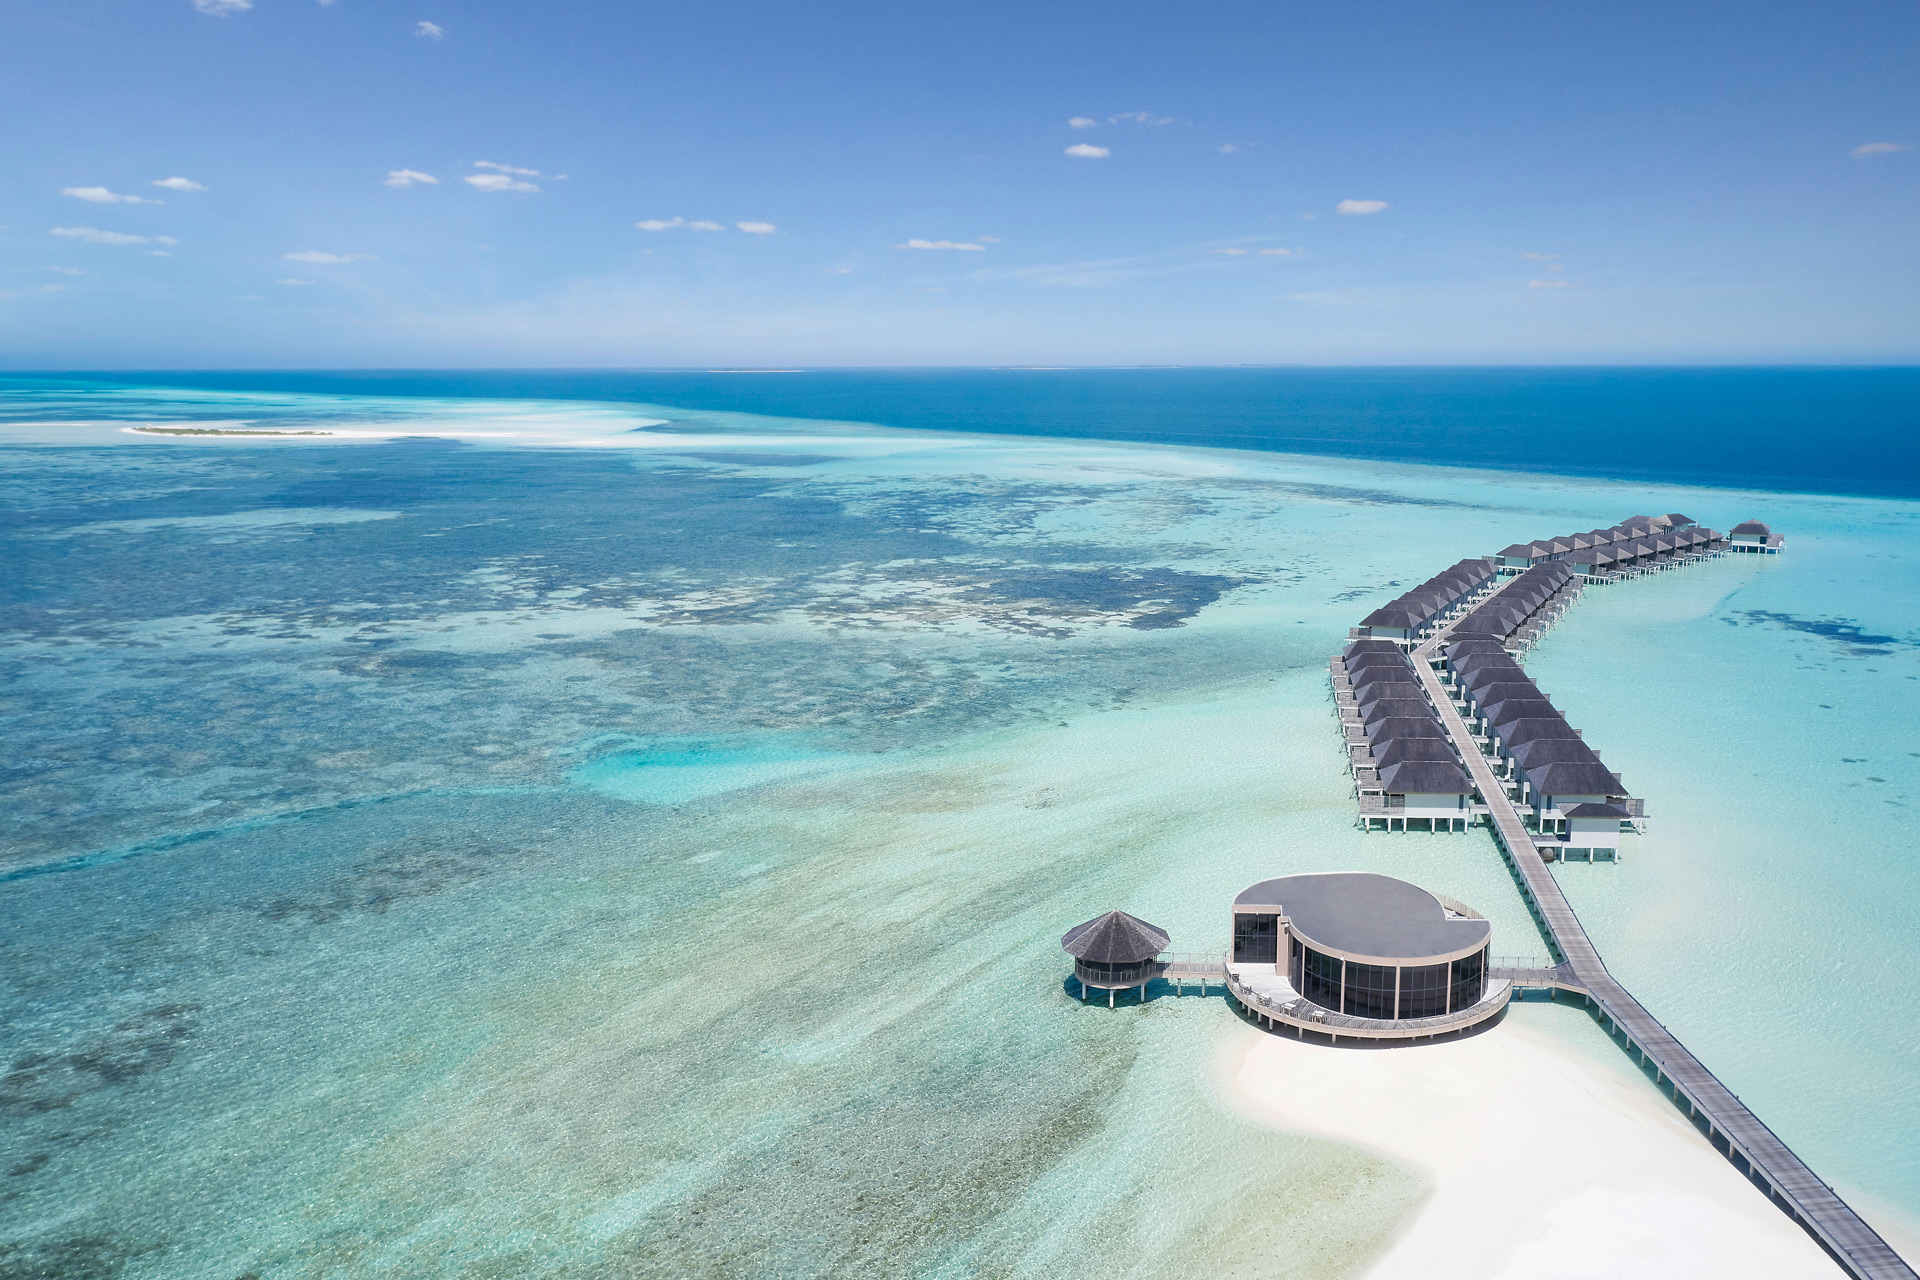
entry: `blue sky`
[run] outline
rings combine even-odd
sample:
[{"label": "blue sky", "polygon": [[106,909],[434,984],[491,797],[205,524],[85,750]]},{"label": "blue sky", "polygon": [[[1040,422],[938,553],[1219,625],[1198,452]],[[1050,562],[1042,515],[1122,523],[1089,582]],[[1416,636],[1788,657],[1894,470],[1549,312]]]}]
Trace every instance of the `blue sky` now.
[{"label": "blue sky", "polygon": [[649,4],[415,0],[17,0],[0,10],[6,178],[0,205],[0,362],[12,368],[1057,363],[1916,362],[1920,342],[1920,7],[1899,3],[1648,5]]}]

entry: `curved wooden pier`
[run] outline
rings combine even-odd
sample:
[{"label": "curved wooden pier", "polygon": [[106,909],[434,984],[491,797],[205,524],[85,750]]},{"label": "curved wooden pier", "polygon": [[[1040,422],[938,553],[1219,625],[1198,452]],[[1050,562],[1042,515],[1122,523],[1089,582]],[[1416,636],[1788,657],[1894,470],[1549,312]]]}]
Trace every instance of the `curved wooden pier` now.
[{"label": "curved wooden pier", "polygon": [[1556,954],[1559,971],[1570,975],[1574,983],[1553,983],[1567,990],[1581,989],[1610,1033],[1708,1137],[1709,1141],[1777,1205],[1805,1229],[1847,1273],[1861,1280],[1915,1280],[1916,1274],[1895,1251],[1627,991],[1610,974],[1535,847],[1535,843],[1431,664],[1447,633],[1443,631],[1413,651],[1415,671],[1485,801],[1495,838]]}]

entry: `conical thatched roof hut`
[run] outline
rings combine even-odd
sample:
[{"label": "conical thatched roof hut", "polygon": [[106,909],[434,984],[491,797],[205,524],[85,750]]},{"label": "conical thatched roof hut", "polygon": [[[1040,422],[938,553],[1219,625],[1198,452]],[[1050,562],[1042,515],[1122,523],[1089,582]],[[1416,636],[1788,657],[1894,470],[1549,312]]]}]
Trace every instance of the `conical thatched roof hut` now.
[{"label": "conical thatched roof hut", "polygon": [[1079,925],[1068,931],[1061,939],[1062,948],[1079,960],[1103,964],[1135,964],[1152,959],[1169,946],[1170,938],[1166,932],[1151,924],[1120,910],[1113,910]]},{"label": "conical thatched roof hut", "polygon": [[1083,999],[1088,988],[1109,990],[1111,1005],[1113,991],[1138,986],[1144,996],[1146,986],[1163,968],[1156,958],[1171,942],[1167,932],[1124,911],[1114,910],[1074,927],[1061,938],[1062,948],[1075,957],[1075,976],[1081,985]]}]

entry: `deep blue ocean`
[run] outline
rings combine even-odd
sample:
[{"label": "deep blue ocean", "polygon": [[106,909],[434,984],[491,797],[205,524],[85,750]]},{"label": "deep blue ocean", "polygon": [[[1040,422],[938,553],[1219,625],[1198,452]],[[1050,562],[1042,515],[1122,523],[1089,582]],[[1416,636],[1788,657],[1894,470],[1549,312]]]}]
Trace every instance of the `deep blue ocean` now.
[{"label": "deep blue ocean", "polygon": [[937,430],[1137,441],[1803,492],[1920,496],[1920,368],[1593,368],[1225,368],[817,370],[770,372],[568,370],[472,371],[137,372],[58,376],[139,385],[378,396],[489,397],[627,402]]}]

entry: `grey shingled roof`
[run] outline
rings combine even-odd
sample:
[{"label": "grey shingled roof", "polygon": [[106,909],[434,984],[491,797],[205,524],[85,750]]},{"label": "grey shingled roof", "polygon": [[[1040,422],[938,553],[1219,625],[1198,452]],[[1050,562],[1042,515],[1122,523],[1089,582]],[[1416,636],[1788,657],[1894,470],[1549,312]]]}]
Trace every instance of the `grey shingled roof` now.
[{"label": "grey shingled roof", "polygon": [[1464,673],[1459,680],[1461,688],[1478,696],[1480,691],[1494,685],[1514,683],[1526,679],[1524,671],[1518,667],[1503,667],[1489,665]]},{"label": "grey shingled roof", "polygon": [[1583,802],[1562,810],[1563,816],[1571,818],[1626,818],[1630,816],[1624,806],[1607,803]]},{"label": "grey shingled roof", "polygon": [[1400,601],[1396,601],[1373,611],[1363,618],[1360,625],[1367,627],[1384,627],[1406,629],[1416,629],[1432,615],[1431,611],[1417,612]]},{"label": "grey shingled roof", "polygon": [[1379,768],[1379,775],[1383,790],[1395,793],[1452,794],[1471,794],[1474,786],[1464,770],[1457,764],[1447,761],[1405,759]]},{"label": "grey shingled roof", "polygon": [[1478,687],[1473,690],[1473,698],[1476,705],[1490,708],[1510,700],[1521,701],[1548,701],[1538,687],[1523,677],[1515,679],[1495,682]]},{"label": "grey shingled roof", "polygon": [[1550,701],[1537,695],[1532,697],[1510,697],[1486,704],[1479,709],[1481,716],[1494,726],[1501,726],[1518,720],[1556,716],[1560,714]]},{"label": "grey shingled roof", "polygon": [[1499,736],[1506,744],[1517,744],[1540,739],[1577,739],[1578,735],[1561,716],[1522,719],[1499,726]]},{"label": "grey shingled roof", "polygon": [[1445,644],[1444,649],[1450,660],[1457,655],[1462,657],[1477,653],[1500,653],[1505,651],[1497,643],[1473,639],[1462,639],[1458,640],[1450,640]]},{"label": "grey shingled roof", "polygon": [[1513,744],[1507,752],[1523,770],[1529,766],[1537,767],[1549,763],[1560,762],[1599,763],[1599,756],[1580,738],[1540,738]]},{"label": "grey shingled roof", "polygon": [[1368,705],[1391,700],[1403,700],[1425,702],[1419,686],[1410,682],[1405,684],[1385,682],[1360,686],[1354,690],[1355,706],[1363,711]]},{"label": "grey shingled roof", "polygon": [[1360,706],[1361,718],[1367,723],[1394,718],[1432,716],[1432,710],[1424,700],[1408,698],[1384,698]]},{"label": "grey shingled roof", "polygon": [[1598,762],[1551,762],[1525,771],[1535,791],[1543,795],[1576,794],[1625,794],[1620,779]]},{"label": "grey shingled roof", "polygon": [[1395,717],[1368,722],[1364,727],[1364,733],[1371,742],[1413,737],[1439,738],[1444,740],[1445,734],[1438,720],[1431,718]]},{"label": "grey shingled roof", "polygon": [[1165,931],[1123,911],[1114,910],[1076,926],[1061,938],[1062,948],[1079,959],[1104,964],[1129,964],[1150,960],[1168,947],[1171,938]]},{"label": "grey shingled roof", "polygon": [[1379,767],[1408,760],[1431,760],[1456,762],[1457,758],[1451,746],[1445,738],[1411,738],[1401,737],[1373,744],[1372,753]]}]

